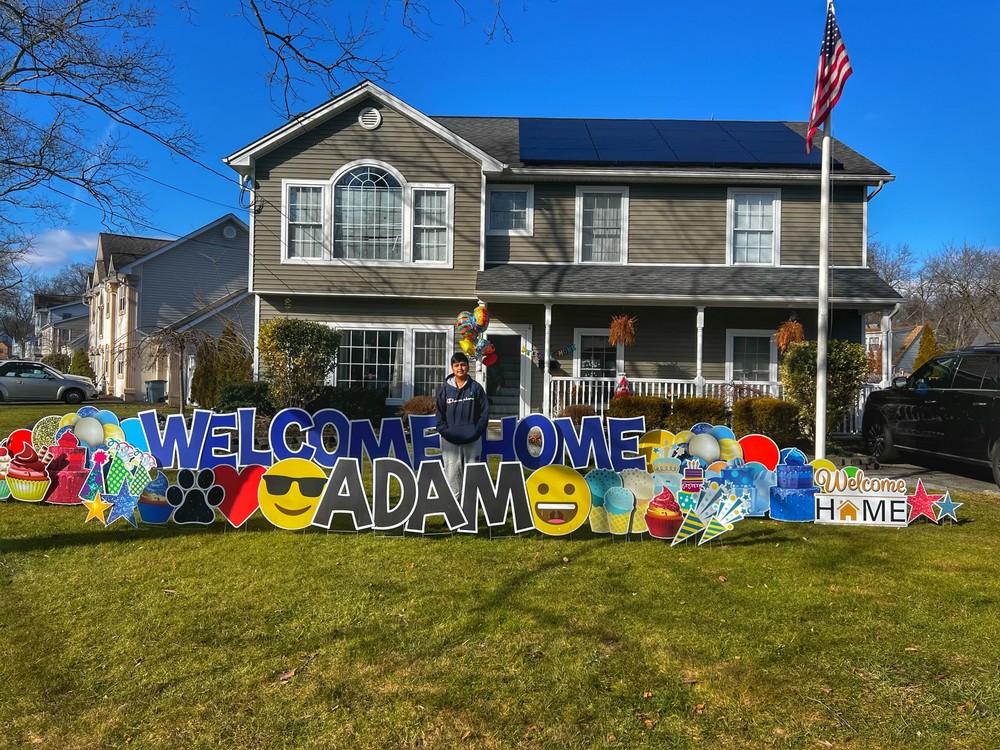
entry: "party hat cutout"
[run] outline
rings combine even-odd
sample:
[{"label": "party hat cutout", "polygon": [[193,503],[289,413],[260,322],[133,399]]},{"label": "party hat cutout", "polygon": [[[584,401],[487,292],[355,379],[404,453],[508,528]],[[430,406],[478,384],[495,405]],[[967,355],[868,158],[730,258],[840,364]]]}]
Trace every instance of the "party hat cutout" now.
[{"label": "party hat cutout", "polygon": [[130,474],[125,462],[120,455],[115,455],[108,466],[105,478],[106,489],[109,494],[116,494],[121,490],[122,486],[129,478]]},{"label": "party hat cutout", "polygon": [[97,496],[105,491],[104,477],[101,465],[95,463],[88,476],[78,496],[85,501],[93,501]]},{"label": "party hat cutout", "polygon": [[689,511],[685,516],[682,525],[675,536],[671,546],[675,546],[703,530],[707,524],[693,511]]},{"label": "party hat cutout", "polygon": [[733,524],[724,524],[714,517],[705,528],[704,532],[698,544],[700,545],[705,543],[728,531],[732,530]]}]

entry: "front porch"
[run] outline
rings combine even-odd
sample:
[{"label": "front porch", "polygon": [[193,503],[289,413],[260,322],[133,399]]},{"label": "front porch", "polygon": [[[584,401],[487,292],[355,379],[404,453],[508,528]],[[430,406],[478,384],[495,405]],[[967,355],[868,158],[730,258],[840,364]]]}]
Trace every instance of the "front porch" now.
[{"label": "front porch", "polygon": [[[631,395],[664,397],[674,401],[680,398],[703,396],[723,399],[730,408],[735,400],[756,396],[783,398],[781,383],[776,381],[750,383],[718,380],[705,380],[700,384],[694,380],[673,379],[637,378],[628,377],[627,381]],[[621,376],[613,378],[577,377],[551,377],[547,414],[550,419],[559,416],[565,407],[575,404],[586,404],[592,406],[596,413],[603,416],[607,410]],[[861,414],[865,400],[870,392],[881,386],[874,383],[864,383],[859,391],[853,412],[847,415],[834,433],[839,434],[861,434]]]}]

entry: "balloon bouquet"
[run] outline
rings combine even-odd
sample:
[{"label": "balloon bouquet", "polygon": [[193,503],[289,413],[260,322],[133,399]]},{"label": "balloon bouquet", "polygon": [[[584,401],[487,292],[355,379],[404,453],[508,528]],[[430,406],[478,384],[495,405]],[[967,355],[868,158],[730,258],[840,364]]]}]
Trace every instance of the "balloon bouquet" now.
[{"label": "balloon bouquet", "polygon": [[490,366],[497,361],[497,355],[494,347],[485,336],[485,331],[489,323],[489,314],[486,306],[477,306],[472,312],[464,311],[459,313],[455,325],[461,350],[469,357],[477,359],[486,367]]}]

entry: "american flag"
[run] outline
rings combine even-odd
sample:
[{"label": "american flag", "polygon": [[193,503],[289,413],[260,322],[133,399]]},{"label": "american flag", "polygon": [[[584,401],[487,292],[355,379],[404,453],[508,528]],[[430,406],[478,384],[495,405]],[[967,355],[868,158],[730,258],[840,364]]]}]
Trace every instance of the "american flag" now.
[{"label": "american flag", "polygon": [[853,72],[841,34],[835,18],[833,2],[828,2],[827,20],[819,60],[816,82],[809,121],[809,128],[806,140],[806,153],[811,153],[813,136],[817,130],[827,119],[840,98],[845,82]]}]

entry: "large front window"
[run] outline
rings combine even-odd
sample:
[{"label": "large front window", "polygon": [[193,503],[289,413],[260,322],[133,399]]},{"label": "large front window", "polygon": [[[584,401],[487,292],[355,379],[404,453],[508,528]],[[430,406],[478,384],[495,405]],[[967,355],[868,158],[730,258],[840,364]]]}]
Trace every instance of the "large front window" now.
[{"label": "large front window", "polygon": [[576,243],[579,262],[617,264],[625,262],[627,245],[628,188],[578,188],[577,192]]},{"label": "large front window", "polygon": [[732,264],[773,265],[777,259],[779,214],[780,200],[776,191],[737,191],[730,191],[730,256]]},{"label": "large front window", "polygon": [[388,399],[396,401],[418,395],[434,396],[448,372],[447,360],[450,353],[448,333],[442,330],[429,330],[406,326],[397,328],[380,328],[340,329],[341,339],[337,357],[336,382],[338,386],[387,389]]},{"label": "large front window", "polygon": [[402,231],[403,221],[403,191],[398,181],[385,170],[370,166],[363,166],[349,171],[337,182],[334,199],[334,257],[358,260],[401,260],[403,251]]},{"label": "large front window", "polygon": [[454,185],[405,182],[402,175],[388,165],[352,163],[345,166],[329,180],[284,180],[282,252],[282,261],[297,263],[335,262],[368,265],[414,263],[446,265],[451,263],[453,245]]}]

